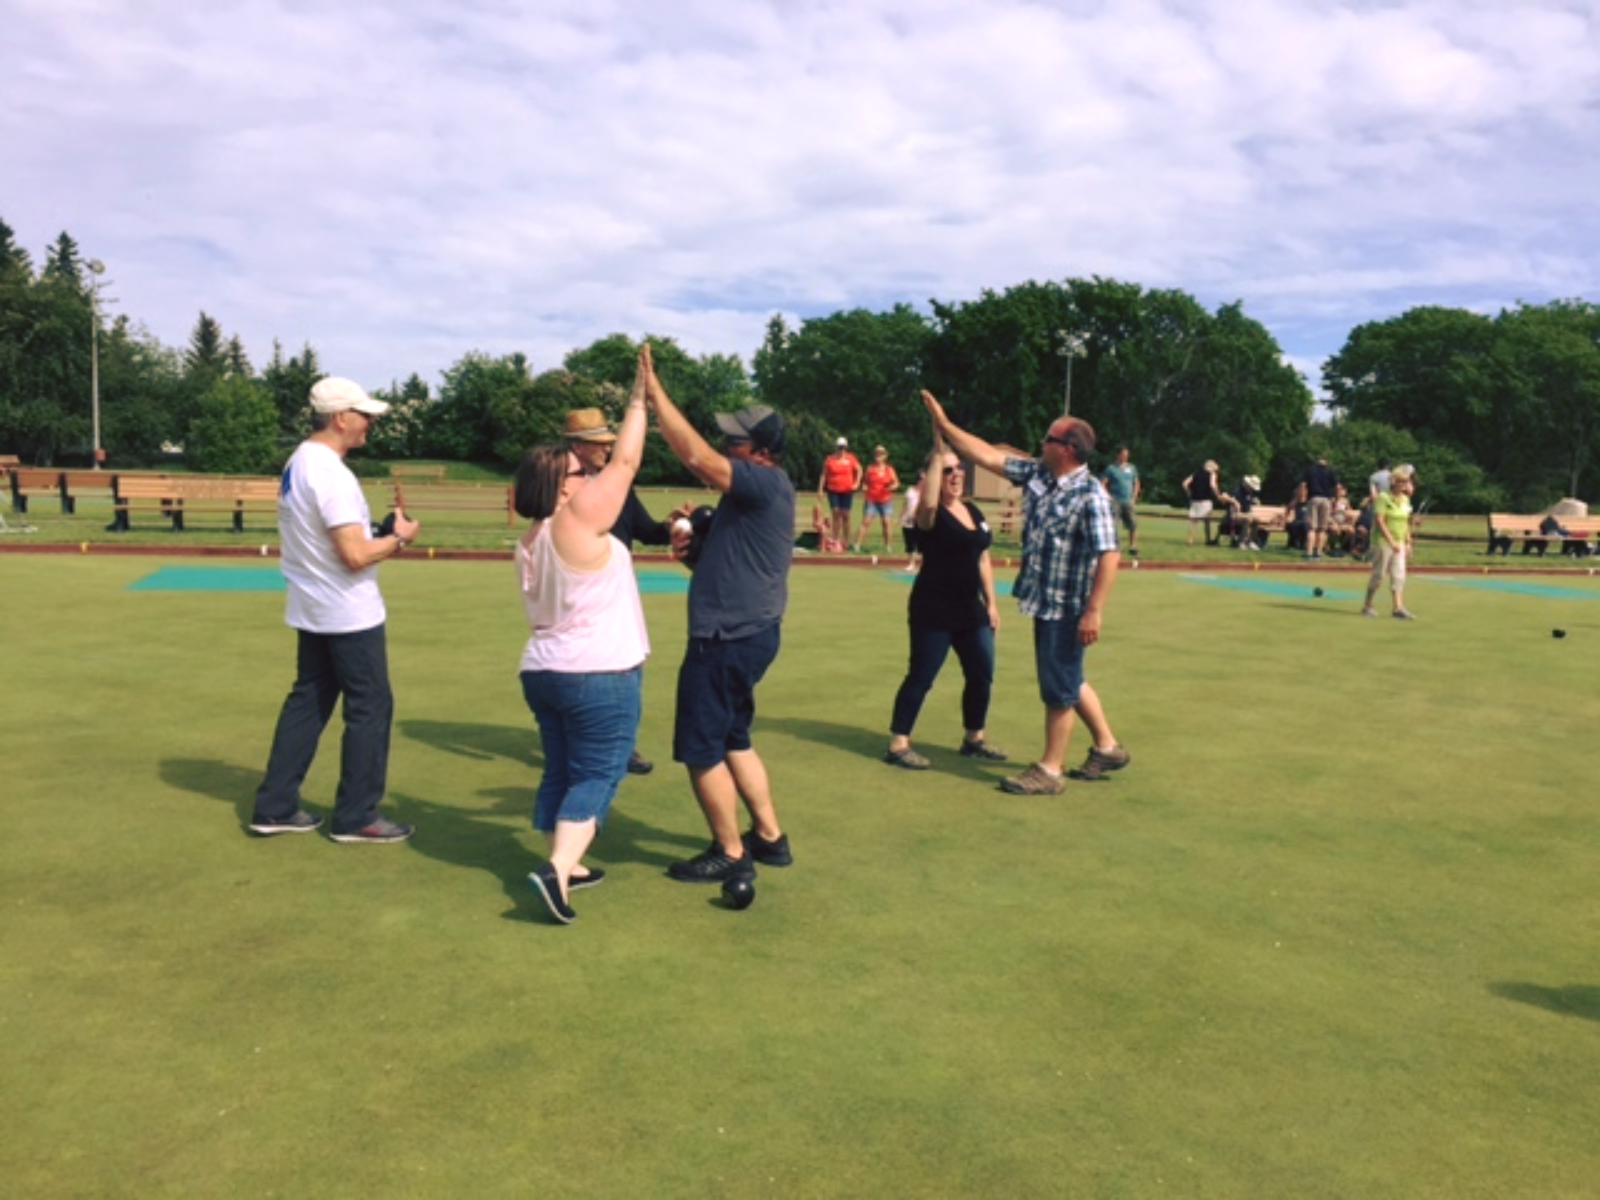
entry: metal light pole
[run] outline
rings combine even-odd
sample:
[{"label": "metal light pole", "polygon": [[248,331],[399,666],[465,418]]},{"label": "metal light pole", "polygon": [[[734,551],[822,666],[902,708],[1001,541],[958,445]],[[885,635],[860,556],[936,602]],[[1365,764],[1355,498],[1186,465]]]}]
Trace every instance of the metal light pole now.
[{"label": "metal light pole", "polygon": [[1074,359],[1085,352],[1088,339],[1082,334],[1070,333],[1063,330],[1057,331],[1062,343],[1057,353],[1066,358],[1066,370],[1064,388],[1064,415],[1071,416],[1072,367]]},{"label": "metal light pole", "polygon": [[91,310],[91,346],[93,470],[101,470],[104,457],[101,440],[98,380],[98,299],[99,277],[105,273],[106,267],[99,259],[90,259],[85,265],[95,278],[90,282]]}]

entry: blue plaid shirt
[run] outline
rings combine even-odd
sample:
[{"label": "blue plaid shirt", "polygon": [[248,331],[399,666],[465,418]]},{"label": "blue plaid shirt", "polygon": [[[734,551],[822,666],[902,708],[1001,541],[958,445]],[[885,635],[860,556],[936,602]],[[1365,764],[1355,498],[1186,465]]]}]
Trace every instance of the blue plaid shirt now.
[{"label": "blue plaid shirt", "polygon": [[1113,508],[1104,490],[1083,466],[1058,481],[1041,461],[1009,456],[1005,463],[1005,477],[1022,487],[1023,525],[1023,563],[1012,591],[1024,616],[1047,620],[1079,619],[1091,595],[1100,555],[1118,550]]}]

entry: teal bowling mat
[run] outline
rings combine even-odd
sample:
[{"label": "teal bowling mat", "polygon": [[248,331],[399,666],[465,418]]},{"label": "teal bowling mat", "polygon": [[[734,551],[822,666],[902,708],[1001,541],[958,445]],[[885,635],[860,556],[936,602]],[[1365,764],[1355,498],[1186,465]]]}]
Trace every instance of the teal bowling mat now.
[{"label": "teal bowling mat", "polygon": [[[1178,577],[1184,582],[1280,598],[1307,600],[1358,601],[1364,599],[1364,590],[1352,590],[1327,587],[1319,583],[1294,583],[1268,579],[1198,574],[1183,574]],[[1323,591],[1320,597],[1315,594],[1316,587]]]},{"label": "teal bowling mat", "polygon": [[165,566],[127,586],[129,591],[250,592],[284,592],[284,579],[276,567]]},{"label": "teal bowling mat", "polygon": [[1478,590],[1500,592],[1545,599],[1568,600],[1600,600],[1600,588],[1581,588],[1490,577],[1478,578],[1463,578],[1444,576],[1413,576],[1408,583],[1419,581]]}]

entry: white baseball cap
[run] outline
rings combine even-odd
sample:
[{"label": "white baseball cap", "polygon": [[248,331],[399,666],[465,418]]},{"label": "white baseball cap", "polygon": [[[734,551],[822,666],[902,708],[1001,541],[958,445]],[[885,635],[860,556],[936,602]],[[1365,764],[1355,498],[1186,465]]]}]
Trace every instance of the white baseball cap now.
[{"label": "white baseball cap", "polygon": [[321,380],[311,388],[310,397],[312,410],[317,413],[330,414],[354,410],[370,416],[380,416],[387,412],[389,405],[371,398],[361,386],[350,380],[338,377],[329,377]]}]

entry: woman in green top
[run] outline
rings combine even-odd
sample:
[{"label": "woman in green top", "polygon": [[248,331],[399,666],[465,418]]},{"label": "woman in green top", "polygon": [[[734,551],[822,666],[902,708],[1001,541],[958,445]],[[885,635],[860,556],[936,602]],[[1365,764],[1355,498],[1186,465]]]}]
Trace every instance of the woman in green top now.
[{"label": "woman in green top", "polygon": [[1394,606],[1393,617],[1410,621],[1415,617],[1404,605],[1403,593],[1406,575],[1406,565],[1411,552],[1412,540],[1410,498],[1414,489],[1414,480],[1410,468],[1400,467],[1391,472],[1390,491],[1379,493],[1374,502],[1374,533],[1373,568],[1362,613],[1366,617],[1377,617],[1372,603],[1385,574],[1389,577]]}]

